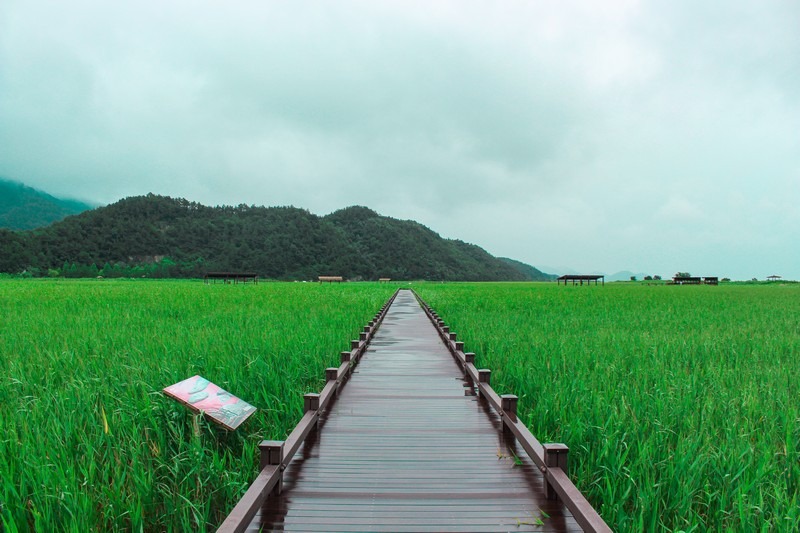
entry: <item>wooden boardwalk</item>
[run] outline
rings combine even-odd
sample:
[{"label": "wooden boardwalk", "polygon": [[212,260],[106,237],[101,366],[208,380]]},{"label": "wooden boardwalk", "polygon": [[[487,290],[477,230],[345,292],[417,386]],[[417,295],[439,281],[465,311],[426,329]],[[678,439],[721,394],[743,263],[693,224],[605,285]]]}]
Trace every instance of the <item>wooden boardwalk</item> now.
[{"label": "wooden boardwalk", "polygon": [[516,449],[513,438],[505,438],[502,421],[464,380],[462,372],[411,291],[399,291],[350,379],[285,470],[281,494],[269,497],[248,530],[257,531],[582,531],[562,501],[546,499],[543,475],[522,450]]}]

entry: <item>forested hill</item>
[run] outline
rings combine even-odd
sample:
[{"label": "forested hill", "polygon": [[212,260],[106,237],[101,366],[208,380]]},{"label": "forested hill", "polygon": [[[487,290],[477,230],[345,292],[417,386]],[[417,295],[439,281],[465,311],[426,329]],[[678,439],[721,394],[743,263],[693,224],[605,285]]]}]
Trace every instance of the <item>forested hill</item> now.
[{"label": "forested hill", "polygon": [[555,280],[558,275],[548,274],[544,273],[538,269],[528,264],[509,258],[499,257],[498,259],[503,262],[519,271],[521,275],[527,279],[539,281],[550,280]]},{"label": "forested hill", "polygon": [[114,204],[69,217],[48,227],[26,232],[0,231],[0,271],[13,273],[25,270],[37,274],[86,276],[91,275],[201,276],[208,271],[253,271],[265,278],[311,280],[320,275],[341,275],[348,279],[375,279],[379,278],[445,280],[531,280],[530,275],[492,256],[480,247],[455,240],[445,239],[419,223],[388,218],[363,207],[350,207],[322,217],[295,207],[208,207],[197,203],[152,195],[128,198]]},{"label": "forested hill", "polygon": [[63,219],[67,216],[76,214],[92,208],[88,205],[77,201],[60,199],[22,184],[0,178],[0,228],[4,228],[24,230],[42,227]]}]

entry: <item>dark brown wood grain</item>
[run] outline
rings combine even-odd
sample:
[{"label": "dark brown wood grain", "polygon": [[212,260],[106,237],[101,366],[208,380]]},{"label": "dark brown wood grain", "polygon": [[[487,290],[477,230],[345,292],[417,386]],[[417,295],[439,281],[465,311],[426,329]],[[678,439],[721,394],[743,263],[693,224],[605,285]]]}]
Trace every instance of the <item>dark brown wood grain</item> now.
[{"label": "dark brown wood grain", "polygon": [[517,443],[503,435],[503,420],[486,401],[475,396],[460,369],[411,292],[400,291],[377,330],[370,331],[370,342],[359,362],[346,387],[339,390],[328,411],[322,411],[316,428],[311,430],[284,472],[282,494],[270,496],[250,527],[254,531],[581,531],[581,527],[563,502],[546,500],[544,476]]},{"label": "dark brown wood grain", "polygon": [[[477,389],[479,397],[485,400],[500,417],[505,434],[516,441],[545,477],[545,494],[548,500],[562,500],[583,530],[594,533],[611,533],[610,528],[568,477],[567,462],[568,447],[560,443],[551,443],[542,445],[516,416],[517,397],[512,395],[498,395],[491,386],[491,371],[487,369],[477,369],[474,364],[476,354],[463,351],[464,347],[463,342],[455,342],[455,336],[433,310],[425,303],[420,301],[423,311],[436,329],[446,348],[463,372],[467,383]],[[503,399],[513,397],[513,408],[507,408]]]}]

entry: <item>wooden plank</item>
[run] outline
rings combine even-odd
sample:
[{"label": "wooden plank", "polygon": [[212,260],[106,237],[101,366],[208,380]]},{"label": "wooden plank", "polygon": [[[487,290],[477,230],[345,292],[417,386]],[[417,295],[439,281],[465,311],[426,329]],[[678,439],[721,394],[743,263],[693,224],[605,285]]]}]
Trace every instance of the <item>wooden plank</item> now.
[{"label": "wooden plank", "polygon": [[[383,324],[369,331],[371,343],[368,352],[360,342],[351,351],[353,361],[360,359],[358,371],[337,394],[337,400],[320,416],[318,428],[285,468],[282,494],[270,498],[252,525],[253,530],[348,531],[576,531],[581,529],[563,502],[546,500],[545,480],[537,466],[503,434],[501,417],[494,413],[488,401],[502,402],[487,384],[484,400],[469,394],[470,388],[456,362],[464,350],[457,350],[453,357],[410,292],[399,292],[390,308],[382,310]],[[540,509],[549,515],[543,526],[536,524],[534,515]]]},{"label": "wooden plank", "polygon": [[271,465],[264,468],[242,498],[217,530],[218,533],[239,533],[247,530],[249,523],[253,520],[264,500],[276,485],[281,476],[281,470],[279,465]]},{"label": "wooden plank", "polygon": [[608,533],[612,533],[611,529],[602,519],[596,511],[569,479],[562,469],[558,468],[549,468],[546,473],[548,479],[555,489],[561,499],[573,513],[574,517],[585,532]]},{"label": "wooden plank", "polygon": [[319,405],[318,409],[321,411],[326,409],[334,396],[336,392],[338,385],[337,381],[333,380],[327,382],[325,386],[319,395]]},{"label": "wooden plank", "polygon": [[284,457],[281,465],[286,466],[293,457],[302,444],[306,437],[317,423],[319,415],[317,410],[306,412],[301,420],[286,440],[284,447]]},{"label": "wooden plank", "polygon": [[528,455],[538,467],[545,468],[544,453],[544,449],[541,443],[535,438],[527,427],[518,420],[512,421],[510,417],[504,414],[504,422],[516,439],[519,445],[523,447]]}]

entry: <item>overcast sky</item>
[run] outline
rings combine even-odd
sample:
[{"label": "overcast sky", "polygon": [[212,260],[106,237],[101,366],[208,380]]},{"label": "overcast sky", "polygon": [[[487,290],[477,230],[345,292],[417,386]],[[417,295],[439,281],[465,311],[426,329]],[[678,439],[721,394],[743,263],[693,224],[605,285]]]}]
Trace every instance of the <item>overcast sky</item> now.
[{"label": "overcast sky", "polygon": [[447,2],[381,1],[71,1],[1,0],[0,5],[0,174],[53,194],[103,204],[150,191],[209,204],[296,205],[321,215],[357,203],[396,218],[418,220],[444,236],[476,243],[496,255],[513,257],[540,267],[612,274],[622,269],[670,276],[678,270],[743,279],[776,274],[800,280],[800,3],[795,1],[457,1]]}]

